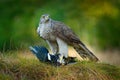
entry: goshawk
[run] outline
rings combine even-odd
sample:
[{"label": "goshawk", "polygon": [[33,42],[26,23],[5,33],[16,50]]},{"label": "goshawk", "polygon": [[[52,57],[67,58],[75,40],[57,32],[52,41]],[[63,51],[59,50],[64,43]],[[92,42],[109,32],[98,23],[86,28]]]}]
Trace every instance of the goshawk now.
[{"label": "goshawk", "polygon": [[41,16],[39,25],[37,29],[37,32],[40,36],[42,38],[45,40],[46,40],[46,41],[50,47],[50,48],[53,53],[53,54],[57,54],[57,53],[61,54],[59,61],[60,63],[64,63],[63,57],[67,58],[68,56],[68,45],[72,46],[84,60],[84,58],[89,58],[89,60],[96,61],[98,61],[98,58],[89,50],[88,49],[80,40],[76,35],[68,26],[63,23],[58,21],[52,20],[48,14],[45,14]]}]

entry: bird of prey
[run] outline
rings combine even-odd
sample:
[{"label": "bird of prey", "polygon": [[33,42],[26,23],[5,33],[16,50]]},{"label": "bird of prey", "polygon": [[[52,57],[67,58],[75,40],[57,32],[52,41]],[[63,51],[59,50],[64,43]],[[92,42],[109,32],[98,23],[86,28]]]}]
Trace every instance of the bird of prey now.
[{"label": "bird of prey", "polygon": [[50,47],[50,48],[53,53],[53,54],[57,54],[58,53],[62,55],[59,58],[61,59],[57,60],[61,63],[64,63],[64,61],[63,57],[66,58],[68,57],[68,45],[72,46],[83,59],[86,58],[87,58],[92,61],[98,61],[98,58],[84,45],[76,35],[68,26],[63,23],[59,21],[56,21],[50,18],[51,17],[47,14],[43,14],[40,19],[39,25],[37,29],[37,32],[40,36],[42,38],[45,40],[46,40],[46,41]]}]

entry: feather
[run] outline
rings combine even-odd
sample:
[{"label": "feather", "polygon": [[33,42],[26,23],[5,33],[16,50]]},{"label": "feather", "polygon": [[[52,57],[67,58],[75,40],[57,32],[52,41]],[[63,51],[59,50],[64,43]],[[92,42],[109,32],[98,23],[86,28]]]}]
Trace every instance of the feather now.
[{"label": "feather", "polygon": [[87,56],[90,60],[94,61],[98,61],[98,58],[89,50],[87,48],[80,40],[72,30],[67,26],[63,23],[61,22],[52,20],[52,24],[53,32],[56,37],[58,37],[64,41],[68,44],[74,47],[74,48],[82,58],[87,58]]}]

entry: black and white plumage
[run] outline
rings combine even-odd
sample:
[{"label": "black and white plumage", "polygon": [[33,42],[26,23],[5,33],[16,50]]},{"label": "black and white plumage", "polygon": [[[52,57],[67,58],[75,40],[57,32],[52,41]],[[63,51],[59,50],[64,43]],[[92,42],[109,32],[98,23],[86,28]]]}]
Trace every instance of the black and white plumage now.
[{"label": "black and white plumage", "polygon": [[51,19],[48,14],[45,14],[41,16],[39,25],[37,29],[37,32],[40,36],[42,38],[49,44],[51,51],[52,49],[53,54],[61,53],[59,54],[61,54],[60,59],[60,63],[64,62],[63,59],[63,57],[67,58],[68,56],[68,45],[73,46],[71,47],[75,47],[74,48],[82,58],[88,58],[93,61],[98,61],[98,58],[89,50],[87,48],[80,40],[75,34],[68,26],[61,22],[57,21]]},{"label": "black and white plumage", "polygon": [[48,62],[53,63],[57,65],[57,60],[59,59],[59,55],[61,54],[52,55],[51,53],[50,55],[48,49],[42,46],[31,46],[29,47],[33,54],[36,55],[37,59],[38,59],[43,62]]},{"label": "black and white plumage", "polygon": [[[52,65],[59,66],[62,64],[57,61],[58,59],[59,61],[59,55],[61,54],[57,54],[53,55],[49,53],[48,49],[43,46],[30,46],[29,48],[32,53],[36,56],[39,61],[50,63]],[[69,64],[73,64],[76,63],[75,58],[76,57],[70,57],[67,59],[65,59],[65,65]]]}]

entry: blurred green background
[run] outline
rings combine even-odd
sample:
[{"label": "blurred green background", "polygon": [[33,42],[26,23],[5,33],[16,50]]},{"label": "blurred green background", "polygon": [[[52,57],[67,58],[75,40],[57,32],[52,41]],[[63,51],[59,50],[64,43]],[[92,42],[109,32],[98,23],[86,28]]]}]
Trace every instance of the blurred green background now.
[{"label": "blurred green background", "polygon": [[42,14],[46,13],[50,14],[52,19],[58,20],[63,22],[72,28],[72,29],[80,38],[84,43],[89,44],[92,46],[94,46],[104,50],[109,49],[120,49],[120,0],[0,0],[0,51],[12,50],[26,48],[31,45],[46,45],[46,43],[41,39],[37,36],[36,29],[38,25],[40,17]]}]

